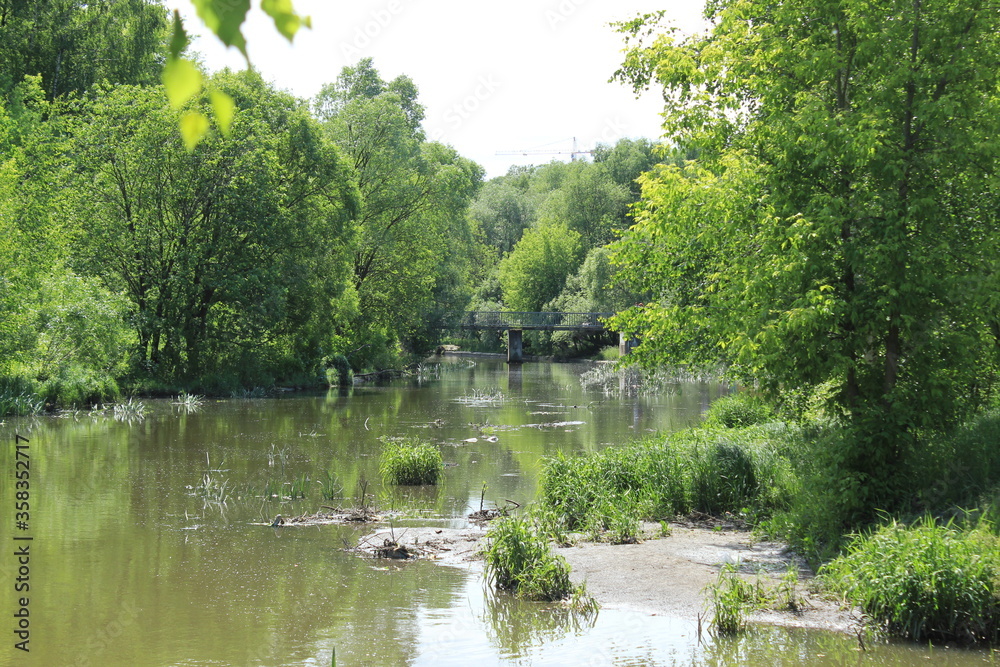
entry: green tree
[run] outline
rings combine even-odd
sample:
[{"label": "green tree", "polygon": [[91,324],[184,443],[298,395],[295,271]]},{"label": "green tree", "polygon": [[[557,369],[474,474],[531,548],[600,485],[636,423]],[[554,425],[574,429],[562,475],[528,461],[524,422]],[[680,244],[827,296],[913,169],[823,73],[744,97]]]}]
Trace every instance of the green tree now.
[{"label": "green tree", "polygon": [[505,308],[512,311],[532,312],[541,311],[543,306],[561,293],[569,275],[573,273],[579,265],[583,249],[580,235],[563,224],[540,224],[526,232],[510,254],[500,263],[499,278],[502,287]]},{"label": "green tree", "polygon": [[102,91],[75,133],[81,161],[76,201],[81,235],[79,265],[102,279],[111,290],[126,294],[134,307],[138,366],[164,379],[190,381],[212,376],[224,383],[255,382],[296,371],[318,374],[322,357],[334,353],[332,336],[339,299],[350,301],[347,265],[351,219],[357,208],[345,165],[301,103],[268,87],[254,72],[235,75],[225,71],[210,82],[235,100],[236,112],[229,138],[210,135],[193,151],[186,150],[176,132],[177,114],[169,105],[161,88],[118,87]]},{"label": "green tree", "polygon": [[[473,239],[467,209],[482,181],[482,169],[444,145],[426,141],[420,125],[423,115],[414,84],[405,75],[387,83],[380,78],[369,58],[345,69],[335,83],[326,85],[313,104],[331,139],[342,148],[351,163],[362,201],[354,250],[354,283],[359,299],[359,317],[351,326],[351,337],[370,353],[405,341],[418,348],[426,346],[427,328],[447,310],[462,309],[470,296],[466,287],[470,259],[473,255]],[[390,361],[384,358],[354,363],[380,365]]]},{"label": "green tree", "polygon": [[160,3],[147,0],[99,0],[88,2],[77,0],[0,0],[0,91],[7,90],[28,75],[40,75],[45,94],[51,99],[73,92],[82,92],[101,82],[147,85],[157,82],[166,52],[167,20],[166,10]]},{"label": "green tree", "polygon": [[666,137],[699,153],[696,164],[662,167],[642,179],[644,202],[635,227],[617,246],[617,257],[627,275],[657,298],[618,317],[617,326],[644,339],[637,358],[648,364],[723,361],[739,377],[756,379],[773,391],[805,389],[827,396],[833,409],[846,416],[858,436],[840,455],[844,493],[872,508],[904,493],[903,464],[920,429],[942,426],[974,406],[994,383],[998,350],[996,193],[1000,6],[993,0],[799,1],[774,4],[755,0],[722,0],[708,4],[711,31],[688,38],[658,29],[652,16],[621,25],[631,45],[619,75],[639,89],[655,83],[664,86]]}]

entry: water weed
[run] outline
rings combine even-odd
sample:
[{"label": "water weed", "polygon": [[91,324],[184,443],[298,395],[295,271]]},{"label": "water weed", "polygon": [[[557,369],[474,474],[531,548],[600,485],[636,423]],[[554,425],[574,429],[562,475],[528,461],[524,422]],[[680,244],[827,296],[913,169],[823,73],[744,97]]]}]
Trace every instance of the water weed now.
[{"label": "water weed", "polygon": [[390,484],[401,485],[431,485],[436,484],[443,470],[443,460],[438,447],[414,438],[395,439],[383,437],[382,441],[384,446],[379,463],[379,471],[384,481]]},{"label": "water weed", "polygon": [[565,559],[551,553],[548,542],[527,518],[508,516],[495,520],[487,533],[487,545],[484,550],[485,564],[487,581],[494,587],[525,599],[537,601],[554,601],[566,599],[578,592],[578,588],[572,585],[569,578],[569,566]]}]

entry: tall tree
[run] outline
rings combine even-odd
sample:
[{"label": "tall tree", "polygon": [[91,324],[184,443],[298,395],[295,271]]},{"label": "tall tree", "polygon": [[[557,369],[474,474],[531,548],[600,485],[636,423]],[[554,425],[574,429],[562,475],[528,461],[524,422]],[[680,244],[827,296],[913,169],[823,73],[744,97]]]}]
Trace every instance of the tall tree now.
[{"label": "tall tree", "polygon": [[996,171],[1000,116],[1000,4],[994,0],[822,0],[771,3],[760,0],[720,0],[707,4],[711,31],[687,39],[657,27],[653,16],[621,25],[631,45],[619,75],[639,89],[654,83],[664,86],[666,137],[699,153],[697,162],[662,167],[642,179],[644,202],[635,227],[617,246],[617,258],[631,277],[658,298],[619,317],[616,325],[643,338],[639,358],[647,363],[724,361],[739,377],[756,379],[772,390],[806,389],[829,398],[830,406],[847,417],[857,434],[856,446],[841,453],[846,489],[870,507],[902,491],[905,482],[897,475],[920,429],[943,425],[974,405],[995,382],[1000,341],[998,323]]},{"label": "tall tree", "polygon": [[146,0],[0,0],[0,91],[7,89],[29,75],[41,75],[44,91],[50,99],[75,91],[85,91],[100,82],[146,85],[156,83],[166,54],[167,15],[162,3]]},{"label": "tall tree", "polygon": [[209,136],[193,151],[186,150],[176,132],[176,117],[161,88],[115,87],[98,96],[76,133],[82,168],[77,200],[81,233],[81,266],[128,296],[136,309],[137,360],[167,379],[227,375],[237,381],[258,381],[261,375],[316,369],[323,356],[333,352],[330,331],[337,324],[328,320],[348,285],[346,251],[350,246],[350,219],[356,211],[355,194],[337,150],[326,140],[302,103],[269,87],[255,73],[222,73],[212,80],[237,103],[230,137]]},{"label": "tall tree", "polygon": [[[377,337],[390,346],[394,340],[414,340],[413,335],[433,313],[441,311],[440,296],[457,293],[444,285],[457,283],[444,275],[459,269],[471,254],[472,238],[466,208],[482,182],[482,169],[442,144],[426,142],[420,123],[423,117],[413,82],[402,76],[388,83],[382,80],[368,58],[344,70],[338,81],[325,87],[314,103],[331,139],[344,150],[353,167],[361,199],[361,211],[357,221],[358,236],[354,251],[354,282],[359,298],[360,316],[353,329],[358,339]],[[462,307],[449,297],[449,307]]]}]

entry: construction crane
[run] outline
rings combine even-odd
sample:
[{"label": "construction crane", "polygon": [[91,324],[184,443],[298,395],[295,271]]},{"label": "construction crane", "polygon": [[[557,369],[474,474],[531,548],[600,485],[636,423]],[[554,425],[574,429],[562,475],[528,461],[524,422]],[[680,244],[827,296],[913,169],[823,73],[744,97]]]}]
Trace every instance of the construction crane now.
[{"label": "construction crane", "polygon": [[571,160],[575,160],[580,156],[593,154],[594,150],[579,150],[576,137],[572,137],[572,151],[558,150],[536,149],[501,151],[497,151],[495,155],[500,156],[519,155],[523,156],[538,155],[571,155]]}]

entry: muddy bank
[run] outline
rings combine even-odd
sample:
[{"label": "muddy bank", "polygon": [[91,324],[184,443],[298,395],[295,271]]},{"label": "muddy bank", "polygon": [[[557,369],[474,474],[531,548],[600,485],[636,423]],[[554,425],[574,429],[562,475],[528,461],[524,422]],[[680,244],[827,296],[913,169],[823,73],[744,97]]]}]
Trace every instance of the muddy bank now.
[{"label": "muddy bank", "polygon": [[[716,581],[723,565],[731,562],[748,581],[760,575],[769,585],[776,585],[791,566],[797,569],[799,578],[797,611],[760,611],[751,618],[755,622],[792,627],[806,627],[853,633],[858,626],[858,615],[810,591],[811,570],[779,543],[753,541],[747,530],[700,528],[673,523],[668,537],[651,537],[637,544],[625,545],[585,542],[570,547],[553,547],[554,552],[564,557],[570,565],[572,582],[585,584],[588,592],[602,607],[668,616],[694,621],[708,618],[706,586]],[[416,558],[432,559],[442,564],[482,569],[482,557],[477,553],[486,533],[483,526],[472,525],[461,529],[433,528],[398,528],[374,531],[360,541],[357,550],[361,555],[374,556],[388,541],[402,546]],[[650,536],[660,529],[657,523],[645,526]]]},{"label": "muddy bank", "polygon": [[603,607],[666,615],[696,621],[700,613],[706,619],[706,587],[717,580],[721,568],[726,562],[736,565],[741,575],[750,580],[759,575],[772,585],[778,583],[791,564],[799,573],[798,596],[801,602],[799,611],[761,611],[752,617],[754,621],[782,626],[819,628],[852,633],[858,621],[849,611],[809,591],[809,581],[814,575],[804,563],[786,550],[784,544],[753,541],[748,531],[685,527],[674,523],[670,536],[630,545],[614,545],[587,542],[555,550],[571,564],[571,579],[576,583],[584,583],[588,591]]}]

